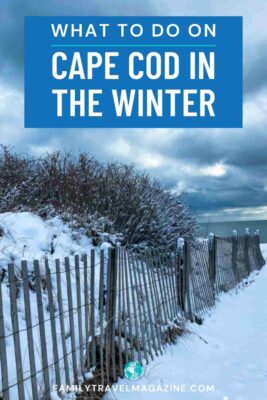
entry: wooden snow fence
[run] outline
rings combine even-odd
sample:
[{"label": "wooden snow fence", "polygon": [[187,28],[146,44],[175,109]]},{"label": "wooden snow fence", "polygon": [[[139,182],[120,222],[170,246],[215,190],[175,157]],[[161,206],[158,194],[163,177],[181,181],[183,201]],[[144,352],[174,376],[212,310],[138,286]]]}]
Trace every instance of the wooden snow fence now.
[{"label": "wooden snow fence", "polygon": [[22,261],[21,266],[9,264],[7,273],[2,275],[0,287],[0,330],[1,398],[7,400],[50,399],[53,390],[61,396],[63,387],[88,381],[91,372],[98,373],[100,384],[111,384],[123,375],[124,365],[129,361],[148,362],[163,353],[167,344],[173,342],[176,336],[182,333],[185,319],[199,322],[214,304],[217,293],[230,290],[249,276],[252,271],[259,270],[265,263],[260,250],[260,234],[251,235],[247,232],[239,237],[235,232],[231,238],[221,238],[210,235],[209,239],[190,244],[179,238],[177,251],[173,252],[164,249],[130,249],[118,246],[100,251],[99,255],[93,248],[89,255],[66,257],[64,261]]}]

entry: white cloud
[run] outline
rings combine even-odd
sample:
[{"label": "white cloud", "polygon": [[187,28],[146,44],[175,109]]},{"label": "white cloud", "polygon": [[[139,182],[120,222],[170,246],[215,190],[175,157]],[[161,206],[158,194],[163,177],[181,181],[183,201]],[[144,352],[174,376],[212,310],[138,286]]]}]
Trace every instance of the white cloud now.
[{"label": "white cloud", "polygon": [[151,153],[144,151],[143,151],[139,153],[140,154],[136,157],[136,161],[139,165],[140,166],[144,168],[150,168],[152,169],[162,167],[166,162],[166,160],[159,154],[155,153]]},{"label": "white cloud", "polygon": [[22,130],[24,122],[23,120],[24,118],[23,107],[24,105],[23,94],[15,89],[4,84],[0,80],[0,110],[1,132],[1,142],[5,144],[13,144],[19,141],[23,140],[23,134]]},{"label": "white cloud", "polygon": [[[117,138],[114,143],[108,144],[108,151],[113,155],[119,156],[122,159],[124,159],[129,162],[135,162],[139,167],[143,168],[152,169],[161,167],[169,162],[160,154],[155,151],[150,152],[148,148],[141,147],[135,136],[131,136],[131,141],[121,137]],[[146,136],[145,132],[142,132],[144,139]]]},{"label": "white cloud", "polygon": [[220,163],[216,163],[216,164],[210,166],[204,167],[199,169],[200,174],[205,175],[203,176],[217,177],[221,177],[225,175],[227,171],[227,167],[224,165]]},{"label": "white cloud", "polygon": [[251,0],[237,0],[234,2],[231,0],[201,0],[203,1],[195,0],[178,1],[176,0],[166,0],[164,3],[160,0],[154,0],[153,4],[158,6],[162,15],[185,15],[224,16],[243,16],[244,20],[244,46],[250,46],[261,40],[267,36],[266,25],[267,3],[265,0],[259,0],[255,1]]},{"label": "white cloud", "polygon": [[113,154],[124,158],[128,158],[131,157],[131,144],[125,139],[121,137],[119,137],[115,142],[108,145],[109,149]]},{"label": "white cloud", "polygon": [[244,128],[255,128],[263,126],[267,124],[267,90],[263,90],[258,93],[253,95],[253,97],[248,98],[244,105]]},{"label": "white cloud", "polygon": [[35,129],[24,129],[24,96],[22,92],[13,86],[8,85],[0,80],[0,143],[4,145],[11,146],[15,146],[17,149],[22,147],[28,147],[28,143],[32,143],[31,142],[35,136],[36,138],[37,130]]}]

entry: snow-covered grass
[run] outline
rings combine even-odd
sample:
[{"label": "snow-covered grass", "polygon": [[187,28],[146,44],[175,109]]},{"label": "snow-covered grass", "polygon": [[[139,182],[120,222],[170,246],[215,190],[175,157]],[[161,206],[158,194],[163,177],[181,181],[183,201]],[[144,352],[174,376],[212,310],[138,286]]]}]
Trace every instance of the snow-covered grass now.
[{"label": "snow-covered grass", "polygon": [[[140,380],[132,382],[121,378],[111,393],[106,394],[108,399],[147,400],[153,399],[168,400],[180,399],[186,400],[267,400],[267,298],[266,294],[267,282],[267,265],[258,273],[253,273],[248,279],[248,284],[231,292],[221,295],[216,306],[205,320],[202,326],[188,323],[187,328],[190,333],[179,340],[177,344],[168,347],[166,353],[149,364],[145,369],[144,375]],[[262,245],[263,256],[267,258],[267,244]],[[172,385],[172,390],[180,389],[180,393],[170,391]],[[132,392],[132,383],[136,391]],[[120,389],[119,385],[124,385]]]},{"label": "snow-covered grass", "polygon": [[[19,280],[21,276],[20,265],[22,258],[31,261],[27,264],[30,272],[34,266],[31,260],[36,259],[40,261],[41,271],[44,272],[44,259],[48,259],[51,272],[55,272],[55,259],[64,260],[64,257],[69,256],[71,265],[71,280],[73,303],[74,310],[77,305],[76,283],[73,259],[74,254],[89,254],[93,247],[90,239],[80,231],[74,231],[58,217],[43,221],[40,217],[28,212],[8,213],[0,214],[0,226],[1,230],[0,243],[0,270],[2,274],[2,287],[5,331],[8,360],[8,373],[10,386],[17,383],[15,363],[15,357],[10,310],[10,304],[7,266],[9,262],[14,262]],[[26,327],[24,300],[22,286],[19,286],[17,303],[20,334],[24,378],[28,378],[30,374]],[[36,295],[35,291],[30,291],[30,298],[33,330],[36,370],[42,371],[41,354],[42,350],[40,343]],[[62,298],[66,335],[66,344],[69,355],[69,366],[72,379],[71,344],[68,310],[68,301],[66,275],[61,273]],[[42,295],[47,343],[48,361],[49,366],[53,364],[53,355],[48,297],[45,290]],[[51,274],[54,295],[55,313],[58,314],[56,274]],[[58,338],[59,358],[63,357],[59,318],[56,318],[56,326]],[[99,286],[99,248],[96,249],[95,287]],[[74,320],[76,335],[76,346],[78,349],[78,322],[77,313],[74,311]],[[10,399],[14,400],[18,398],[16,386],[10,390]],[[30,380],[26,381],[26,399],[30,398]],[[37,378],[41,396],[42,388],[42,374],[38,374]],[[62,359],[60,364],[62,383],[65,382],[63,363]],[[82,306],[86,303],[83,288],[80,293]],[[52,367],[50,372],[51,384],[54,380],[54,373]],[[83,286],[83,275],[81,271],[81,289]],[[97,303],[94,314],[97,322]],[[64,264],[61,264],[61,270],[64,271]],[[97,302],[98,292],[96,291],[95,295]],[[85,338],[85,330],[82,337]],[[84,313],[84,306],[81,311]]]}]

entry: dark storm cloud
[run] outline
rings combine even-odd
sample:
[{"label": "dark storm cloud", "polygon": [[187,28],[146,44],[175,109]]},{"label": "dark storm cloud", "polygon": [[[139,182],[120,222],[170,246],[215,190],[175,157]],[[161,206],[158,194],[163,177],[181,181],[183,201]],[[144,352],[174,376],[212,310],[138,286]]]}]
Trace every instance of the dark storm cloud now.
[{"label": "dark storm cloud", "polygon": [[[3,0],[0,12],[1,19],[0,30],[0,36],[5,39],[0,41],[0,52],[1,58],[0,71],[7,80],[12,73],[13,82],[19,83],[22,86],[21,74],[23,69],[23,20],[25,15],[132,15],[153,15],[160,11],[166,13],[167,8],[164,8],[161,2],[151,0],[147,1],[138,0],[134,1],[126,1],[116,0],[110,1],[84,0],[76,1],[66,0],[62,2],[58,0],[43,1],[29,0]],[[246,62],[244,68],[244,90],[245,96],[265,86],[266,82],[267,48],[266,39],[255,44],[245,40],[244,43],[244,55]],[[216,15],[216,8],[208,1],[203,1],[200,8],[196,14],[200,13],[205,7],[209,9],[209,13]],[[181,5],[181,9],[184,13],[186,8]],[[195,1],[191,1],[191,6],[196,5]],[[217,2],[217,7],[220,12],[219,3]]]},{"label": "dark storm cloud", "polygon": [[[260,127],[226,131],[220,130],[186,130],[173,136],[171,141],[166,140],[163,148],[159,142],[153,142],[153,151],[160,154],[168,160],[167,164],[152,171],[156,176],[160,176],[167,189],[177,189],[178,182],[185,182],[185,198],[192,207],[200,213],[209,210],[215,210],[219,211],[225,208],[258,207],[267,204],[267,164],[266,160],[267,138],[266,122]],[[141,137],[135,147],[145,145]],[[225,170],[220,171],[220,164]],[[218,163],[219,171],[215,170]],[[175,165],[178,159],[180,164]]]},{"label": "dark storm cloud", "polygon": [[247,50],[245,47],[245,60],[247,61],[244,65],[244,92],[245,96],[249,95],[253,95],[253,93],[266,87],[267,83],[267,75],[266,71],[267,61],[267,44],[266,39],[259,43],[254,46],[250,46]]},{"label": "dark storm cloud", "polygon": [[[138,168],[145,169],[160,180],[166,188],[185,192],[185,198],[197,213],[214,212],[219,219],[227,209],[236,209],[236,215],[241,214],[243,209],[249,208],[253,217],[253,210],[267,205],[267,164],[266,160],[267,140],[267,78],[266,74],[267,56],[267,29],[266,22],[267,2],[263,0],[256,1],[208,0],[199,1],[145,0],[126,1],[118,0],[94,0],[65,1],[53,0],[42,1],[36,0],[2,0],[0,8],[0,131],[1,143],[14,145],[16,150],[37,154],[58,149],[71,150],[75,152],[86,151],[102,161],[115,159],[125,162],[135,162]],[[157,15],[244,15],[244,114],[245,118],[244,129],[226,130],[217,129],[175,130],[113,130],[69,129],[65,130],[49,129],[23,129],[23,20],[25,15]]]},{"label": "dark storm cloud", "polygon": [[225,188],[220,185],[215,185],[208,190],[208,191],[192,193],[186,193],[184,196],[185,201],[189,203],[194,210],[201,214],[207,211],[217,211],[219,216],[221,211],[228,208],[234,209],[235,208],[247,208],[245,207],[255,208],[266,205],[266,197],[267,193],[263,191],[261,187],[249,187],[241,186],[225,187]]},{"label": "dark storm cloud", "polygon": [[254,129],[221,131],[216,132],[208,130],[204,131],[192,131],[188,130],[177,137],[175,144],[171,143],[165,152],[175,158],[183,159],[201,165],[207,163],[212,164],[218,161],[223,161],[224,163],[238,167],[245,168],[266,166],[267,132],[267,127]]},{"label": "dark storm cloud", "polygon": [[23,68],[23,46],[24,24],[24,16],[29,16],[34,15],[39,16],[60,15],[137,15],[154,14],[156,13],[150,0],[143,1],[139,0],[132,1],[130,0],[81,0],[77,1],[71,0],[48,0],[44,1],[40,0],[2,0],[0,12],[1,21],[0,28],[0,54],[1,60],[0,69],[1,77],[8,81],[12,75],[12,82],[9,83],[22,86],[22,81],[21,77]]}]

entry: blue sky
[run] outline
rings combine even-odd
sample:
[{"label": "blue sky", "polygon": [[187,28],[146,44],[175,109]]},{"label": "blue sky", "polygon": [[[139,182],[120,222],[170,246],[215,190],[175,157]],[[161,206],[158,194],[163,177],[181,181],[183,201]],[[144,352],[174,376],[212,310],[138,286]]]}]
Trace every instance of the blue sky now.
[{"label": "blue sky", "polygon": [[[85,150],[100,160],[117,160],[125,162],[135,162],[138,168],[145,169],[154,176],[160,179],[166,188],[184,192],[186,201],[202,219],[212,220],[251,219],[267,219],[267,75],[266,71],[267,59],[267,2],[262,0],[231,1],[227,0],[183,0],[177,1],[165,0],[127,1],[117,0],[101,1],[87,0],[66,1],[52,0],[2,0],[0,11],[0,60],[0,142],[14,147],[17,151],[37,154],[58,149],[78,151]],[[67,130],[47,129],[24,129],[23,94],[23,19],[24,15],[242,15],[244,19],[244,129],[185,129],[131,129],[111,130],[71,129]]]}]

